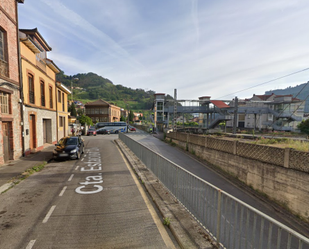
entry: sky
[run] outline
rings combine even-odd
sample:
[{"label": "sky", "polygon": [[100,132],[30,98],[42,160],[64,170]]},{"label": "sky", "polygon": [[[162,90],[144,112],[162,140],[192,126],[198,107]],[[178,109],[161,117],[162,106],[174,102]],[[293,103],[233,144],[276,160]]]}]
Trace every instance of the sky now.
[{"label": "sky", "polygon": [[309,81],[309,0],[141,0],[25,0],[23,4],[18,4],[19,18],[19,29],[37,29],[53,50],[46,55],[67,75],[92,72],[110,80],[116,85],[122,85],[134,89],[139,88],[172,95],[177,88],[177,99],[197,100],[200,96],[209,96],[213,99],[229,100],[235,97],[242,98],[250,97],[254,94],[263,94],[268,90],[283,89],[290,86],[295,86]]}]

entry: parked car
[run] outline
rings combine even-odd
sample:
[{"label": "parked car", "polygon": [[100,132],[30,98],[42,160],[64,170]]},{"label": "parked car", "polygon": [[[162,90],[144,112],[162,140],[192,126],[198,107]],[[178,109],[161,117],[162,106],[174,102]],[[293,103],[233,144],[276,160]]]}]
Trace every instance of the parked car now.
[{"label": "parked car", "polygon": [[57,144],[55,144],[56,148],[53,152],[53,158],[56,159],[79,159],[82,153],[83,155],[84,151],[84,142],[82,138],[78,136],[69,136],[61,138]]},{"label": "parked car", "polygon": [[136,131],[136,128],[132,126],[129,126],[129,130],[132,131]]},{"label": "parked car", "polygon": [[87,136],[93,135],[96,136],[97,132],[95,128],[89,128],[87,132]]},{"label": "parked car", "polygon": [[100,128],[96,130],[96,133],[99,134],[110,134],[110,130],[109,130],[106,128]]}]

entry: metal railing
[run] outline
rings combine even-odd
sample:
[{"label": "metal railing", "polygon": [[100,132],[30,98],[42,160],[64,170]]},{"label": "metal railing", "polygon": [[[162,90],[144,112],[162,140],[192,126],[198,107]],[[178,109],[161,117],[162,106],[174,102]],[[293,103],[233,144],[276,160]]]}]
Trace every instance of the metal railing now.
[{"label": "metal railing", "polygon": [[208,232],[217,243],[220,248],[237,249],[241,248],[278,249],[284,248],[291,249],[309,249],[309,239],[305,237],[281,223],[259,211],[193,174],[129,137],[129,136],[120,132],[119,137],[128,147],[158,178],[175,197],[195,218]]}]

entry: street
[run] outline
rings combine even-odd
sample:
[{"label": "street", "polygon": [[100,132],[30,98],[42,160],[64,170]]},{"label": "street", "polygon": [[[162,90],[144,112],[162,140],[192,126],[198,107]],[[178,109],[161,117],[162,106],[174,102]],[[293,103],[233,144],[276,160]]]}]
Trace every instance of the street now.
[{"label": "street", "polygon": [[129,169],[113,140],[119,135],[99,135],[94,137],[84,137],[85,143],[85,153],[80,160],[54,161],[46,165],[42,171],[31,176],[0,196],[0,249],[15,248],[98,248],[179,248],[177,244],[162,223],[155,209],[141,188],[133,173]]}]

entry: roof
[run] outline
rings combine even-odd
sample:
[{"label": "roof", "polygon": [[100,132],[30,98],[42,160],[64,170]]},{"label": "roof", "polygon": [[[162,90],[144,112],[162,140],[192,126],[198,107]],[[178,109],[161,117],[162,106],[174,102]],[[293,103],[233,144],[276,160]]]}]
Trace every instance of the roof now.
[{"label": "roof", "polygon": [[37,28],[33,28],[35,29],[19,29],[19,31],[27,35],[27,37],[31,37],[35,42],[37,41],[43,48],[46,51],[51,51],[52,49],[44,39],[39,32]]},{"label": "roof", "polygon": [[97,100],[93,102],[88,102],[84,105],[87,109],[87,106],[105,106],[112,107],[112,106],[120,109],[121,108],[117,106],[109,103],[108,102],[101,99]]},{"label": "roof", "polygon": [[223,102],[224,101],[218,100],[211,100],[209,101],[217,107],[221,109],[222,108],[231,108],[231,107]]}]

